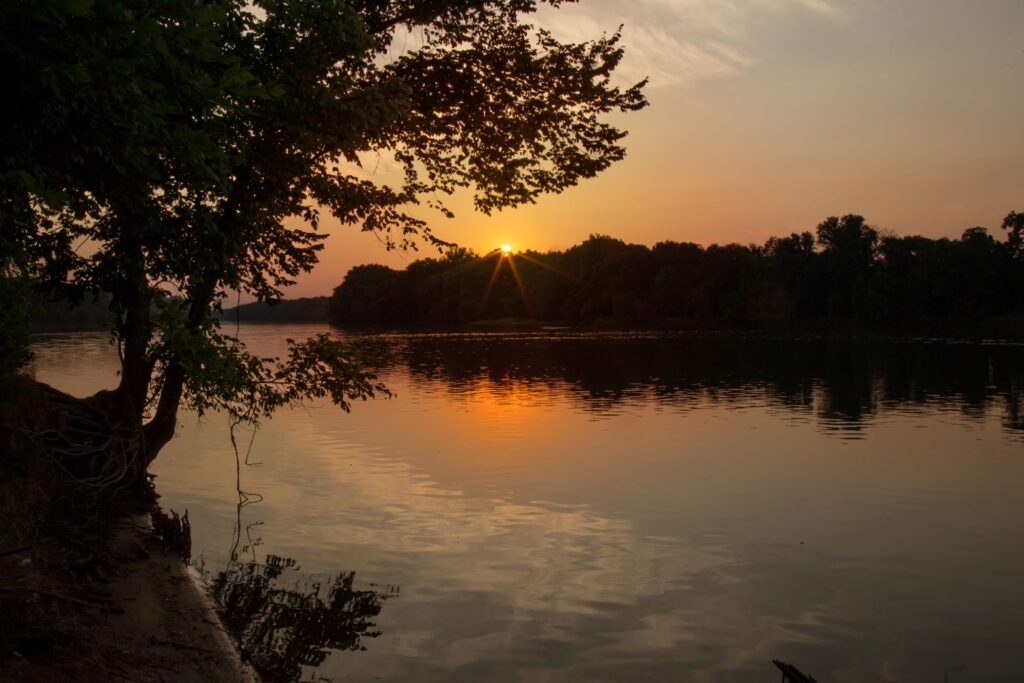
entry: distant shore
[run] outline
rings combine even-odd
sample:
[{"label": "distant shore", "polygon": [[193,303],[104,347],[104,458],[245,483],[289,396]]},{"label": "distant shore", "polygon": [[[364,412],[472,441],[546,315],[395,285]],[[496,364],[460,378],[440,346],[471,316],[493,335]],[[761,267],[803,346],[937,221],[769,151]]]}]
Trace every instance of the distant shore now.
[{"label": "distant shore", "polygon": [[[357,333],[407,332],[414,333],[438,332],[443,333],[485,331],[492,332],[553,331],[557,330],[588,332],[615,331],[716,332],[741,332],[776,334],[813,334],[827,336],[924,336],[955,339],[976,338],[1024,339],[1024,315],[1016,314],[989,318],[974,322],[943,322],[908,324],[868,324],[847,320],[822,319],[793,321],[785,325],[728,324],[721,321],[677,318],[656,319],[629,323],[608,319],[599,319],[572,323],[525,318],[484,319],[449,325],[407,325],[365,324],[331,325],[325,317],[277,317],[266,315],[241,318],[225,317],[234,310],[230,309],[219,320],[222,325],[329,325],[334,329]],[[45,321],[35,325],[33,332],[38,334],[109,331],[110,324],[71,321],[63,322]]]},{"label": "distant shore", "polygon": [[991,338],[1024,339],[1024,314],[1012,314],[969,322],[938,321],[930,323],[900,324],[867,324],[851,320],[821,319],[795,320],[783,325],[731,324],[715,320],[672,318],[653,319],[628,323],[611,319],[598,319],[570,323],[566,322],[514,317],[475,320],[465,323],[444,325],[332,324],[325,318],[293,319],[287,317],[279,319],[266,315],[237,321],[233,318],[221,318],[221,324],[273,325],[278,324],[324,324],[343,331],[361,333],[406,332],[416,333],[433,332],[445,333],[483,331],[493,332],[536,331],[553,331],[558,330],[587,332],[612,331],[721,332],[744,332],[774,334],[812,334],[828,336],[926,336],[940,338]]}]

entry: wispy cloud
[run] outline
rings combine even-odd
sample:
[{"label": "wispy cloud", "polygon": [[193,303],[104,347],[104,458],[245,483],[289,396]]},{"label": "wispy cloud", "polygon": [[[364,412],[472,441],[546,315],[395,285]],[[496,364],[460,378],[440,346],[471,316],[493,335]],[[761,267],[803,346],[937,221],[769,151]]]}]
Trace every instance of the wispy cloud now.
[{"label": "wispy cloud", "polygon": [[614,0],[583,0],[577,5],[564,5],[561,9],[542,11],[538,21],[562,40],[583,41],[624,26],[624,41],[628,53],[620,71],[622,77],[627,81],[648,77],[654,87],[678,86],[703,79],[740,74],[757,61],[754,46],[756,32],[765,22],[782,21],[801,15],[832,21],[842,20],[849,12],[851,0],[631,0],[625,3]]}]

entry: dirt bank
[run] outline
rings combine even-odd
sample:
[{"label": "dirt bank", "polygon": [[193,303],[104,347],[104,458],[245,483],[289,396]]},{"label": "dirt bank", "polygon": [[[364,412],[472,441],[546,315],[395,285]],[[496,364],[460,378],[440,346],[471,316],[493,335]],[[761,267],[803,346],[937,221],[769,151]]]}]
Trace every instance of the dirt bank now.
[{"label": "dirt bank", "polygon": [[[242,665],[209,600],[181,558],[187,554],[187,531],[178,519],[160,514],[149,482],[133,484],[129,466],[106,452],[120,443],[104,430],[105,415],[89,402],[76,399],[24,375],[0,376],[0,681],[232,681],[251,681],[255,679]],[[160,522],[154,532],[150,519]]]},{"label": "dirt bank", "polygon": [[30,576],[17,598],[46,608],[47,614],[56,611],[54,636],[60,640],[42,654],[14,652],[0,669],[0,679],[14,681],[66,680],[106,682],[114,680],[193,683],[256,682],[256,678],[241,661],[209,600],[192,571],[153,532],[147,515],[139,515],[119,522],[96,560],[100,580],[73,587],[45,580],[46,566],[38,567],[41,549],[5,559]]}]

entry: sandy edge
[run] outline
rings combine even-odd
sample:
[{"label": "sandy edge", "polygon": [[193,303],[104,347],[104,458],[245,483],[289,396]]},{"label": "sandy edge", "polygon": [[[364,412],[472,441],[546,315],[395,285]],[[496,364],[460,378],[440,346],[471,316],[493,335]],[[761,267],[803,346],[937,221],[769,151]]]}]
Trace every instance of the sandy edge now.
[{"label": "sandy edge", "polygon": [[215,648],[221,652],[221,656],[228,662],[228,666],[238,675],[238,680],[247,683],[260,683],[260,678],[253,668],[242,660],[237,643],[230,635],[220,618],[216,605],[208,591],[206,582],[200,572],[193,566],[182,563],[181,567],[186,577],[190,579],[190,585],[198,601],[202,603],[204,608],[204,620],[213,626]]},{"label": "sandy edge", "polygon": [[140,680],[150,680],[191,682],[258,683],[259,679],[251,668],[243,662],[235,645],[225,628],[198,572],[165,549],[154,536],[150,514],[143,514],[121,521],[112,539],[111,550],[122,562],[122,570],[109,587],[112,595],[112,602],[123,609],[123,613],[110,616],[107,624],[121,649],[138,654],[140,659],[131,667]]}]

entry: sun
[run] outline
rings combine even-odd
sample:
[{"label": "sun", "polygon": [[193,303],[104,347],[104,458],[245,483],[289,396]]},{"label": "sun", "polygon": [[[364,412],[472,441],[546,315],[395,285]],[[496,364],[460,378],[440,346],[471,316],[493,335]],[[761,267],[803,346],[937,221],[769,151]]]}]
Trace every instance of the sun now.
[{"label": "sun", "polygon": [[510,254],[513,252],[513,248],[509,245],[507,244],[503,244],[500,248],[502,253],[508,255],[506,254]]}]

